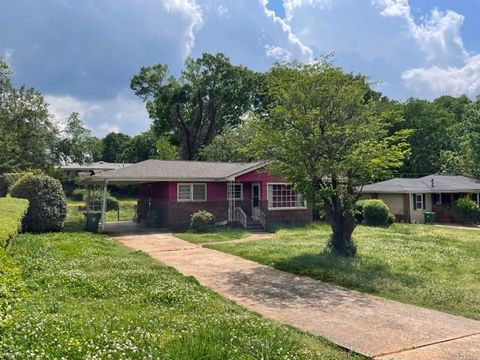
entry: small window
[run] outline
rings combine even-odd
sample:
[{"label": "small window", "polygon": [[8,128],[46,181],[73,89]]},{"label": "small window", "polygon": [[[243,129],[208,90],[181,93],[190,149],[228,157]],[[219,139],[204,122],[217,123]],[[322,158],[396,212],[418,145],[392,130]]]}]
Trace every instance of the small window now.
[{"label": "small window", "polygon": [[268,207],[270,210],[289,209],[306,209],[306,202],[299,193],[295,192],[291,184],[275,183],[277,184],[268,184]]},{"label": "small window", "polygon": [[442,195],[441,193],[437,193],[435,194],[434,195],[434,200],[436,205],[442,205]]},{"label": "small window", "polygon": [[206,184],[178,184],[177,191],[177,201],[182,202],[206,201]]},{"label": "small window", "polygon": [[228,183],[227,186],[227,196],[228,200],[243,200],[243,184],[236,184]]},{"label": "small window", "polygon": [[423,209],[423,194],[416,194],[415,197],[415,209]]}]

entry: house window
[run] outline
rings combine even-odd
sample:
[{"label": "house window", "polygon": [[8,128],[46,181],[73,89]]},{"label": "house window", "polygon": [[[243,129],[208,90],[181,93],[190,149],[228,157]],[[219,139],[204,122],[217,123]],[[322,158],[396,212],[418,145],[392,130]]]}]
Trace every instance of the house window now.
[{"label": "house window", "polygon": [[414,194],[414,210],[423,209],[424,209],[424,198],[423,194]]},{"label": "house window", "polygon": [[281,183],[276,183],[272,184],[267,184],[268,188],[268,210],[295,209],[306,209],[306,202],[299,193],[295,192],[291,184]]},{"label": "house window", "polygon": [[206,201],[206,184],[202,183],[201,184],[197,183],[189,184],[183,183],[177,185],[177,202],[189,202]]},{"label": "house window", "polygon": [[434,195],[433,193],[434,203],[437,205],[442,205],[442,194],[440,193],[435,193]]},{"label": "house window", "polygon": [[227,196],[228,200],[243,200],[243,184],[236,184],[228,183],[227,186]]}]

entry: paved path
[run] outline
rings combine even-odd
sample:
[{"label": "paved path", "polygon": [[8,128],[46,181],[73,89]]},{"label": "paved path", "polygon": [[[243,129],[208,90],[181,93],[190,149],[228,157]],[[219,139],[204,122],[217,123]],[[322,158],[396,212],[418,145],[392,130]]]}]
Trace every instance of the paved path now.
[{"label": "paved path", "polygon": [[383,299],[377,297],[273,269],[242,258],[192,244],[176,238],[169,233],[153,234],[126,235],[117,237],[119,241],[134,249],[144,251],[165,264],[174,267],[183,274],[195,276],[200,283],[243,306],[264,316],[296,327],[324,337],[341,346],[359,353],[382,360],[480,360],[480,322],[469,319]]}]

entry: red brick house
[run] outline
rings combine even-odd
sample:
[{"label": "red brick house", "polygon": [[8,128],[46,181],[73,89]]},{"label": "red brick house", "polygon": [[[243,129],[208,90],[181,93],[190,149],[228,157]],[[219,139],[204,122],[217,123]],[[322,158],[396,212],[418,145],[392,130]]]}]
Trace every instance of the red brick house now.
[{"label": "red brick house", "polygon": [[104,184],[105,193],[108,185],[137,184],[139,188],[138,211],[138,221],[149,224],[154,213],[159,226],[170,228],[184,228],[188,226],[192,213],[199,210],[206,210],[214,214],[218,223],[223,224],[234,222],[239,223],[246,228],[264,228],[271,223],[305,223],[311,221],[312,215],[311,208],[301,196],[293,190],[291,185],[280,178],[272,176],[266,171],[267,162],[241,163],[147,160],[121,169],[109,171],[92,177],[93,182]]}]

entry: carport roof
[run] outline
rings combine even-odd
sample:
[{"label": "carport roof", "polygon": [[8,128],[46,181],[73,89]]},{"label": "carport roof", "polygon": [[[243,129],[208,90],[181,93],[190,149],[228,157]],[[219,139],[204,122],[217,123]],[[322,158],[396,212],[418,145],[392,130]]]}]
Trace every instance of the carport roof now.
[{"label": "carport roof", "polygon": [[480,183],[478,180],[462,176],[429,175],[421,178],[396,178],[363,186],[362,193],[438,193],[442,192],[451,193],[469,193],[480,192]]},{"label": "carport roof", "polygon": [[136,183],[162,181],[230,181],[235,177],[266,166],[269,162],[265,161],[249,163],[204,162],[199,161],[147,160],[123,168],[109,171],[87,178],[86,182],[102,183],[106,180],[110,183]]}]

